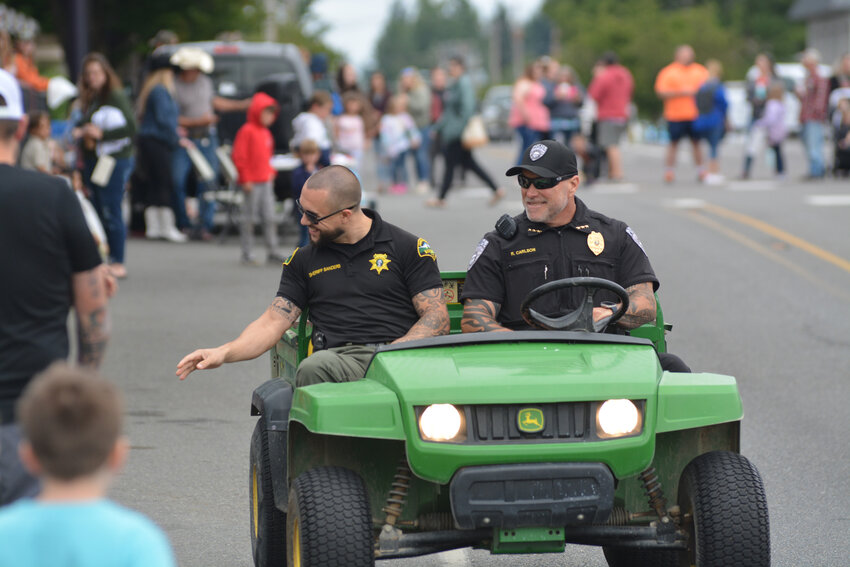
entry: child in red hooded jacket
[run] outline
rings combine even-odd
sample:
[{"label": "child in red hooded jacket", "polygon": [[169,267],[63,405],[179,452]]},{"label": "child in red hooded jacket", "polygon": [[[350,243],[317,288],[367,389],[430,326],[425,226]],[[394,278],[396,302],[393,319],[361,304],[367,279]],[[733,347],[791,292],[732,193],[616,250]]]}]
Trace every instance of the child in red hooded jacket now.
[{"label": "child in red hooded jacket", "polygon": [[234,141],[232,152],[232,160],[238,172],[239,183],[243,192],[242,220],[240,228],[241,246],[241,263],[248,265],[260,264],[252,252],[254,228],[253,220],[259,214],[263,227],[264,239],[268,254],[267,259],[268,263],[283,263],[283,257],[278,250],[277,229],[275,214],[274,179],[276,173],[270,162],[274,148],[273,137],[268,127],[275,121],[279,110],[277,102],[270,95],[260,92],[254,95],[247,113],[247,121],[238,131]]}]

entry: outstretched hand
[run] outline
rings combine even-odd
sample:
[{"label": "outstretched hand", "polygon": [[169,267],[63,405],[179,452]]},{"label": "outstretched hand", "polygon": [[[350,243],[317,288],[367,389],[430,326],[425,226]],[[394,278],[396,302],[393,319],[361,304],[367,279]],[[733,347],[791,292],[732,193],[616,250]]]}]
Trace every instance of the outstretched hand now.
[{"label": "outstretched hand", "polygon": [[223,364],[225,360],[224,352],[219,348],[213,349],[199,349],[186,356],[178,363],[176,373],[180,380],[184,380],[189,374],[195,370],[204,370],[217,368]]}]

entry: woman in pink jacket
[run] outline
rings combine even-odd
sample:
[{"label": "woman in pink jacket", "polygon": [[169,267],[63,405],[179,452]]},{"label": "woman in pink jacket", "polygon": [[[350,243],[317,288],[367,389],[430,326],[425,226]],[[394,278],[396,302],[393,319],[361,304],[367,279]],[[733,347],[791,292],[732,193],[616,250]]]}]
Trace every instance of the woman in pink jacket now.
[{"label": "woman in pink jacket", "polygon": [[525,149],[533,143],[542,139],[544,132],[548,132],[550,128],[550,116],[549,111],[544,102],[546,90],[540,79],[542,75],[542,69],[540,64],[536,62],[528,65],[523,75],[515,83],[513,89],[513,103],[509,117],[509,125],[515,128],[520,137],[520,148],[516,163],[520,163]]}]

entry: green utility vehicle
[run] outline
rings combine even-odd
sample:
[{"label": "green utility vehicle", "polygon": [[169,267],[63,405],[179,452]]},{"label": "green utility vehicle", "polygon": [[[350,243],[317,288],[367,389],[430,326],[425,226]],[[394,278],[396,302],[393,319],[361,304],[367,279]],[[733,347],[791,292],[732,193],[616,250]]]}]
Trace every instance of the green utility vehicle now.
[{"label": "green utility vehicle", "polygon": [[[292,389],[297,364],[311,353],[308,314],[272,349],[272,379],[253,391],[252,414],[259,416],[251,442],[249,479],[252,549],[256,566],[372,566],[375,560],[427,554],[462,547],[488,549],[495,554],[561,553],[567,543],[601,546],[611,567],[770,565],[770,550],[767,506],[760,474],[739,452],[742,405],[734,377],[713,374],[662,372],[656,352],[664,352],[666,326],[659,306],[656,323],[622,335],[602,333],[592,319],[593,296],[599,288],[614,291],[624,302],[608,323],[620,317],[629,303],[627,293],[614,283],[594,278],[574,278],[547,283],[531,292],[523,305],[523,316],[543,330],[463,334],[459,332],[462,306],[458,303],[465,273],[443,273],[445,295],[452,322],[451,335],[378,347],[363,380],[347,383],[328,383]],[[538,298],[571,287],[585,287],[585,301],[579,309],[559,317],[545,317],[532,308]]]}]

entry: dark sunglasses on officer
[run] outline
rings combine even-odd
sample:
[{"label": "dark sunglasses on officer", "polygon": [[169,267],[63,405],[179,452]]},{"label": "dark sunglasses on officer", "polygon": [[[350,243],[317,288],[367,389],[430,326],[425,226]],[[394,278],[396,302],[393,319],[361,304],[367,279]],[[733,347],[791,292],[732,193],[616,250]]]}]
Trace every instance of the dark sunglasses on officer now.
[{"label": "dark sunglasses on officer", "polygon": [[543,190],[552,188],[562,181],[570,178],[574,176],[574,174],[566,175],[550,178],[536,177],[538,178],[530,178],[520,173],[517,177],[518,182],[521,188],[526,189],[532,185],[539,190]]},{"label": "dark sunglasses on officer", "polygon": [[342,208],[327,215],[320,217],[315,213],[304,209],[301,204],[299,198],[295,202],[298,212],[305,217],[311,225],[317,225],[322,221],[340,213],[343,211],[353,209],[359,205],[355,205]]}]

